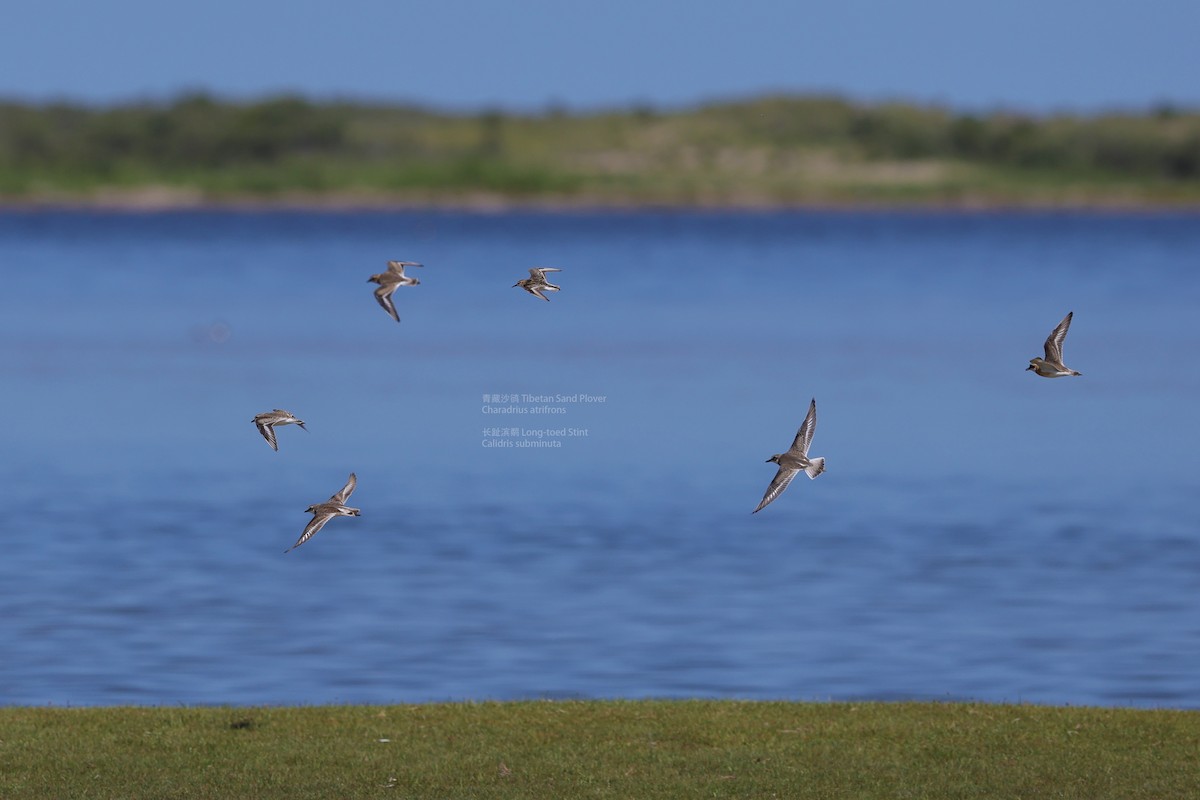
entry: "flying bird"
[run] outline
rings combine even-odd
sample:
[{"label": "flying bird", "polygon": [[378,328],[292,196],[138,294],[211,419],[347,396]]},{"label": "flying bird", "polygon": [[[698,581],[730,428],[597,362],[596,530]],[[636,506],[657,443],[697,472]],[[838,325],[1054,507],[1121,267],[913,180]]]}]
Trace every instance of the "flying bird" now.
[{"label": "flying bird", "polygon": [[360,509],[348,507],[344,504],[356,486],[356,475],[351,473],[345,486],[331,497],[327,502],[313,505],[306,509],[306,513],[313,513],[313,518],[307,525],[299,538],[285,553],[289,552],[303,544],[320,530],[331,519],[336,516],[360,516]]},{"label": "flying bird", "polygon": [[1044,350],[1045,358],[1032,358],[1026,371],[1033,371],[1038,375],[1043,377],[1052,378],[1067,376],[1078,376],[1082,373],[1071,369],[1064,364],[1062,350],[1064,341],[1073,317],[1073,311],[1068,313],[1049,335],[1044,344]]},{"label": "flying bird", "polygon": [[815,431],[816,419],[816,406],[813,398],[807,414],[790,448],[786,453],[774,455],[766,461],[779,464],[777,472],[757,508],[751,513],[756,513],[769,504],[781,494],[796,475],[802,470],[813,480],[825,470],[825,459],[822,457],[808,458],[808,451]]},{"label": "flying bird", "polygon": [[386,271],[369,277],[368,282],[379,284],[374,294],[380,306],[384,308],[395,321],[400,321],[391,296],[398,287],[419,285],[419,279],[405,275],[404,267],[423,267],[419,262],[395,261],[388,261]]},{"label": "flying bird", "polygon": [[513,287],[519,286],[529,293],[549,302],[549,298],[541,292],[546,291],[560,291],[560,287],[549,282],[546,278],[546,273],[563,271],[561,269],[546,267],[529,268],[530,278],[519,280]]},{"label": "flying bird", "polygon": [[303,421],[295,417],[291,412],[281,409],[274,409],[273,411],[261,413],[255,416],[253,420],[259,431],[273,449],[278,452],[278,448],[274,426],[279,425],[296,424],[302,429],[307,430]]}]

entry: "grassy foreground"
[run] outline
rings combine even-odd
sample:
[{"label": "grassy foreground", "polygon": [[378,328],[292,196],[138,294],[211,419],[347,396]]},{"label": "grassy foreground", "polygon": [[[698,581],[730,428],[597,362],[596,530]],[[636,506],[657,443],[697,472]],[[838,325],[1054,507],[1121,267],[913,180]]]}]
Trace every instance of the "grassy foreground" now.
[{"label": "grassy foreground", "polygon": [[0,797],[6,798],[450,798],[747,798],[1179,798],[1195,796],[1200,782],[1200,712],[933,703],[814,704],[711,701],[601,701],[277,708],[0,708]]}]

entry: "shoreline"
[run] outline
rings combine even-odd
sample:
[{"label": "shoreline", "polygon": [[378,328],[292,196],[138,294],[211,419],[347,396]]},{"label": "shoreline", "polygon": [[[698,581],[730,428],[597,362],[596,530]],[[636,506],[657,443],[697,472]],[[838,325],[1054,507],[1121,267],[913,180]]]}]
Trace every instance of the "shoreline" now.
[{"label": "shoreline", "polygon": [[58,193],[28,196],[0,196],[0,213],[57,212],[167,213],[186,212],[219,212],[398,213],[427,211],[476,214],[541,213],[776,213],[801,212],[824,213],[1027,213],[1200,214],[1200,200],[1132,200],[1128,197],[1050,198],[1001,198],[982,195],[958,199],[860,200],[818,200],[778,201],[749,196],[732,199],[702,199],[687,201],[657,201],[595,195],[550,195],[523,197],[483,192],[419,196],[362,192],[283,193],[274,196],[247,194],[214,197],[195,190],[153,186],[126,190],[105,190],[76,194]]}]

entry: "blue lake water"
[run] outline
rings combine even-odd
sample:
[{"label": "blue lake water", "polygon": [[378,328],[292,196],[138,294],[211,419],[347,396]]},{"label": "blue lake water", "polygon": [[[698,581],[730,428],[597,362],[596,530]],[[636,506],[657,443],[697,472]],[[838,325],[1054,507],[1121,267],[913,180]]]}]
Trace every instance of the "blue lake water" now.
[{"label": "blue lake water", "polygon": [[[0,214],[0,479],[7,495],[0,542],[0,704],[297,704],[551,697],[912,698],[1200,708],[1200,219],[1194,215],[879,213],[4,213]],[[812,453],[827,457],[827,472],[812,482],[802,476],[766,510],[751,514],[814,396],[820,413]],[[310,517],[303,509],[330,496],[354,470],[361,518],[337,518],[301,548],[284,555]],[[377,306],[366,278],[390,258],[424,261],[420,286],[397,290],[398,325]],[[1081,378],[1044,380],[1024,369],[1066,312],[1076,312],[1064,354]],[[310,428],[282,427],[273,453],[250,420],[274,406],[294,411]],[[511,287],[534,264],[562,268],[549,304]]]}]

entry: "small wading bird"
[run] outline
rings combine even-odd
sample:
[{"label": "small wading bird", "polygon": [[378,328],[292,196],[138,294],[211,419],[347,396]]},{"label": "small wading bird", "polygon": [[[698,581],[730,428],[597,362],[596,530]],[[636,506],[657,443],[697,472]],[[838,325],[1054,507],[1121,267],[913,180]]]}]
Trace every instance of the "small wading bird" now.
[{"label": "small wading bird", "polygon": [[379,288],[373,292],[380,306],[384,308],[395,321],[400,321],[391,296],[398,287],[419,285],[419,279],[405,275],[404,271],[405,267],[423,267],[419,262],[395,261],[387,261],[387,271],[369,277],[368,282],[379,284]]},{"label": "small wading bird", "polygon": [[561,287],[548,282],[545,273],[562,271],[561,269],[545,267],[530,268],[530,278],[520,280],[512,286],[515,287],[520,286],[526,291],[549,302],[549,298],[542,294],[543,291],[559,291]]},{"label": "small wading bird", "polygon": [[1063,363],[1063,344],[1073,317],[1073,311],[1068,313],[1049,335],[1044,344],[1044,350],[1045,358],[1032,358],[1026,371],[1033,371],[1038,375],[1043,377],[1052,378],[1067,376],[1081,376],[1080,372],[1071,369]]},{"label": "small wading bird", "polygon": [[351,473],[345,486],[326,502],[313,505],[306,509],[306,513],[313,513],[313,518],[307,525],[299,538],[285,553],[303,544],[320,530],[331,519],[336,516],[360,516],[360,509],[348,507],[344,504],[356,486],[356,475]]},{"label": "small wading bird", "polygon": [[259,431],[273,450],[278,451],[278,448],[274,426],[279,425],[295,424],[306,431],[305,423],[286,410],[280,409],[275,409],[270,412],[266,412],[256,415],[253,420]]},{"label": "small wading bird", "polygon": [[813,480],[825,470],[825,459],[821,457],[809,458],[807,454],[815,431],[816,419],[815,399],[813,399],[805,419],[798,431],[791,447],[786,453],[773,455],[766,463],[777,463],[779,468],[757,508],[751,513],[756,513],[770,503],[783,492],[795,476],[802,470]]}]

